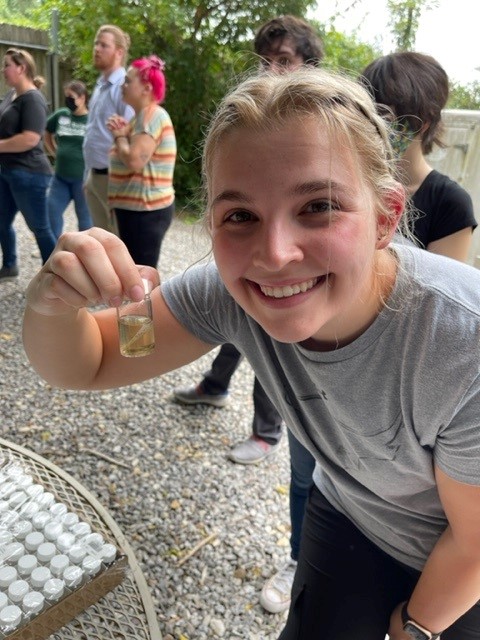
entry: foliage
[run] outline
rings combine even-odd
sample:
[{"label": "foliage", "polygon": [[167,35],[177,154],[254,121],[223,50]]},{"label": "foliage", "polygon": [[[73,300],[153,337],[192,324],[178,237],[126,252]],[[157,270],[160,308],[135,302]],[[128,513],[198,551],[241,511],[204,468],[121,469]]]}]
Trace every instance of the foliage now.
[{"label": "foliage", "polygon": [[420,16],[424,10],[429,10],[438,7],[438,0],[387,0],[387,8],[390,15],[389,24],[390,28],[395,40],[397,51],[403,51],[414,50],[416,35],[418,28]]},{"label": "foliage", "polygon": [[323,63],[325,67],[346,72],[346,73],[355,77],[359,75],[368,64],[381,54],[374,46],[360,42],[355,35],[347,35],[338,31],[332,26],[329,30],[323,33],[323,40],[325,47],[325,57]]},{"label": "foliage", "polygon": [[475,81],[466,85],[461,85],[457,83],[453,84],[450,90],[450,94],[447,106],[450,109],[457,109],[480,110],[480,81]]}]

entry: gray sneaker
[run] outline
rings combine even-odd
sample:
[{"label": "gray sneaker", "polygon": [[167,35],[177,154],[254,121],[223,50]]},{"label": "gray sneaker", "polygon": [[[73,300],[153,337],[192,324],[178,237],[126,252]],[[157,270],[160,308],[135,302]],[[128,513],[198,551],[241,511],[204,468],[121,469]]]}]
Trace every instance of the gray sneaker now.
[{"label": "gray sneaker", "polygon": [[180,403],[189,405],[204,404],[216,407],[225,407],[229,399],[229,394],[228,392],[221,394],[207,394],[203,392],[202,384],[199,385],[190,387],[178,388],[173,391],[174,398]]},{"label": "gray sneaker", "polygon": [[284,611],[289,608],[291,599],[291,590],[297,566],[297,562],[291,558],[284,566],[265,583],[260,596],[260,604],[265,610],[271,613],[279,613]]},{"label": "gray sneaker", "polygon": [[280,444],[272,445],[262,439],[255,436],[251,436],[246,440],[234,446],[229,452],[227,457],[234,462],[241,464],[257,464],[275,452]]}]

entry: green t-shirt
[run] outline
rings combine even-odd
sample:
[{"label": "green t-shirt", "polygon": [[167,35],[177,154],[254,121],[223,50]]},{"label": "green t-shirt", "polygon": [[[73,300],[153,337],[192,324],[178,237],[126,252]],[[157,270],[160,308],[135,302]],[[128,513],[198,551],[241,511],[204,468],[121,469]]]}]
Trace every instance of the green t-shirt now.
[{"label": "green t-shirt", "polygon": [[82,149],[83,139],[85,134],[88,115],[75,116],[66,108],[62,108],[53,113],[48,119],[46,129],[51,133],[55,135],[57,146],[57,150],[55,164],[55,173],[61,177],[70,178],[82,178],[84,173],[84,161]]}]

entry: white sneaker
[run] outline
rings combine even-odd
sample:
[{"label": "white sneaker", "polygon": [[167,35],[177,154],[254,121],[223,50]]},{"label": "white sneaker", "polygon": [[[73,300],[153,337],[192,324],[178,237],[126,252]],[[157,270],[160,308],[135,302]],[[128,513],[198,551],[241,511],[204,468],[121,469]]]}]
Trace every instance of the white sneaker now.
[{"label": "white sneaker", "polygon": [[290,559],[284,566],[265,583],[260,596],[260,604],[266,610],[271,613],[279,613],[288,609],[290,605],[292,586],[297,566],[297,561]]}]

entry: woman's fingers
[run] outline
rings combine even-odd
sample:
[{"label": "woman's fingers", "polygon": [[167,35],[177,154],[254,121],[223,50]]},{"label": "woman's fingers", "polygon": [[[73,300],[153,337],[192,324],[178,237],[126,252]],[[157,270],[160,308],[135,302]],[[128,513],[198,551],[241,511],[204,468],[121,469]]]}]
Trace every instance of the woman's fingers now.
[{"label": "woman's fingers", "polygon": [[[62,234],[54,251],[36,278],[36,284],[29,293],[28,302],[33,306],[47,307],[54,313],[64,306],[77,308],[101,302],[111,306],[118,306],[124,297],[139,301],[144,295],[144,290],[139,269],[134,263],[124,243],[116,236],[102,229],[93,228],[88,231]],[[152,268],[146,276],[154,286],[158,283],[158,275]],[[142,271],[149,268],[142,266]]]}]

